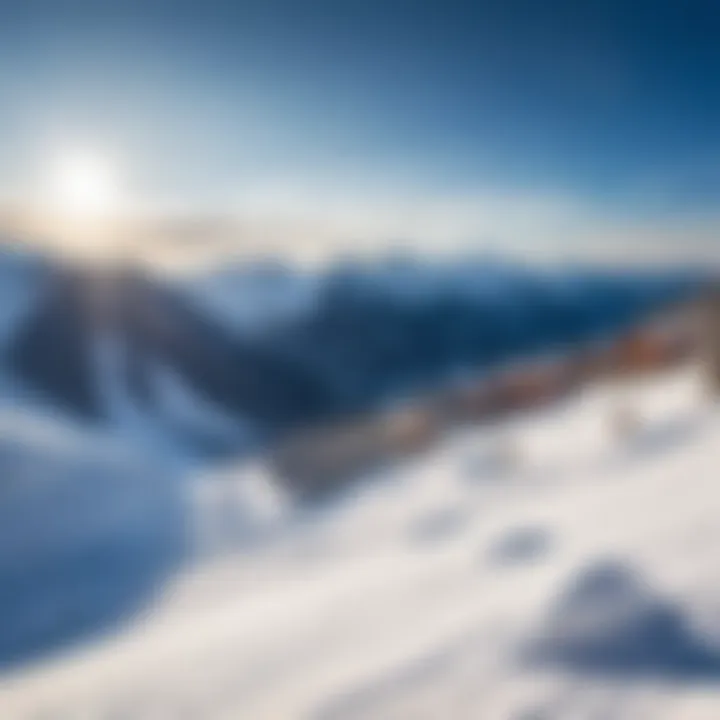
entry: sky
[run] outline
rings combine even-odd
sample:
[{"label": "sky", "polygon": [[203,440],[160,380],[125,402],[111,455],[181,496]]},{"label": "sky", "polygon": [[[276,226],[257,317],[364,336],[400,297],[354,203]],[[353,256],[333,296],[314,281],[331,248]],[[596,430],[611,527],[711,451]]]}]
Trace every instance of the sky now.
[{"label": "sky", "polygon": [[333,236],[371,240],[423,238],[430,246],[495,238],[538,243],[563,238],[674,228],[681,236],[690,227],[712,237],[720,184],[720,7],[711,1],[531,0],[364,0],[18,0],[0,5],[0,199],[36,209],[53,157],[76,147],[111,158],[122,186],[123,212],[239,217],[247,228],[272,219],[276,231],[265,233],[269,247],[290,233],[331,244]]}]

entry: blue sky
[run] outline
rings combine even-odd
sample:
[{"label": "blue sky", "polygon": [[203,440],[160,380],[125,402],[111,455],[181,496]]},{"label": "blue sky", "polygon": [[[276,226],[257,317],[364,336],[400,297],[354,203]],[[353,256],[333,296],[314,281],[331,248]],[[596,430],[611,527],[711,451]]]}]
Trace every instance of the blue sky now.
[{"label": "blue sky", "polygon": [[720,12],[715,2],[516,0],[485,2],[402,0],[249,0],[190,2],[183,0],[19,1],[0,5],[0,186],[4,195],[22,197],[42,170],[43,154],[66,142],[108,147],[121,159],[130,194],[147,205],[193,208],[247,208],[258,195],[322,210],[324,201],[360,214],[393,197],[406,208],[413,202],[467,205],[517,197],[524,203],[575,208],[575,215],[634,223],[714,214],[720,188]]}]

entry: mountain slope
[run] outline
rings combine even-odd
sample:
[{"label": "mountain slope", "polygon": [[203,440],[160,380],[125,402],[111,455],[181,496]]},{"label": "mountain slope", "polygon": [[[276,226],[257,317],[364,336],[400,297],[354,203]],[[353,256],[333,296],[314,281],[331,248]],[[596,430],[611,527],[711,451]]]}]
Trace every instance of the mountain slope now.
[{"label": "mountain slope", "polygon": [[[112,423],[137,435],[138,425],[183,447],[194,447],[200,456],[229,454],[304,426],[374,409],[405,394],[431,391],[457,373],[474,372],[532,354],[548,352],[617,333],[699,290],[700,276],[681,273],[629,273],[579,269],[550,271],[494,261],[461,264],[414,261],[337,265],[312,274],[270,265],[237,268],[235,280],[228,270],[215,279],[194,282],[172,280],[128,267],[102,271],[49,264],[31,276],[22,264],[1,257],[0,274],[10,278],[3,288],[8,297],[0,314],[0,348],[6,377],[49,405],[96,423]],[[229,318],[255,316],[255,321],[238,329]]]},{"label": "mountain slope", "polygon": [[[262,468],[227,470],[220,486],[208,475],[197,476],[193,527],[226,527],[225,541],[172,583],[135,628],[63,658],[15,673],[0,689],[0,701],[14,719],[61,713],[106,717],[124,713],[132,717],[275,718],[573,718],[711,718],[720,711],[717,606],[720,495],[716,491],[716,461],[720,423],[718,407],[701,402],[695,371],[682,371],[633,388],[599,387],[559,408],[496,427],[455,436],[417,462],[367,483],[359,493],[307,516],[280,506],[261,517],[255,536],[233,532],[233,518],[247,517],[247,482],[262,483]],[[630,402],[647,421],[636,437],[619,440],[608,429],[608,413],[620,402]],[[515,468],[495,464],[496,443],[510,435],[520,445],[522,462]],[[200,489],[218,491],[209,499]]]}]

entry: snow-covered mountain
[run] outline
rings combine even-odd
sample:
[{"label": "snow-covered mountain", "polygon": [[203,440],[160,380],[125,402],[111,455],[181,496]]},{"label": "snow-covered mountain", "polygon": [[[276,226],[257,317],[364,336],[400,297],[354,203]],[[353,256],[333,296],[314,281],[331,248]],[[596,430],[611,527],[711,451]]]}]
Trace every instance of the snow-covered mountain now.
[{"label": "snow-covered mountain", "polygon": [[297,318],[312,312],[318,296],[320,276],[316,273],[287,266],[278,261],[239,262],[189,275],[184,279],[183,289],[197,304],[199,309],[220,322],[237,335],[248,336],[265,332],[272,324]]},{"label": "snow-covered mountain", "polygon": [[626,273],[594,270],[539,270],[493,259],[442,264],[409,259],[335,265],[312,273],[266,262],[195,278],[168,279],[135,269],[98,270],[62,267],[43,260],[0,255],[0,275],[5,278],[0,323],[0,351],[4,360],[2,378],[55,407],[95,422],[111,423],[129,433],[213,453],[234,451],[293,428],[376,407],[402,392],[431,390],[458,370],[475,370],[541,351],[553,350],[619,330],[699,288],[699,277],[678,273]]},{"label": "snow-covered mountain", "polygon": [[264,429],[311,419],[324,398],[322,385],[308,370],[231,336],[213,317],[197,311],[180,292],[158,280],[136,272],[99,273],[64,269],[51,271],[35,295],[33,307],[9,338],[4,352],[10,374],[35,394],[75,415],[140,435],[155,431],[176,437],[178,444],[225,448],[237,451]]},{"label": "snow-covered mountain", "polygon": [[[693,368],[631,386],[596,386],[559,408],[452,436],[414,462],[368,479],[350,496],[310,512],[290,509],[271,494],[261,465],[231,465],[218,474],[203,472],[190,475],[189,529],[197,560],[170,580],[136,619],[125,620],[122,631],[6,674],[0,684],[0,703],[5,717],[174,718],[461,718],[579,720],[637,718],[701,720],[720,713],[720,654],[717,544],[720,534],[716,468],[720,413],[703,395]],[[635,436],[617,437],[607,422],[618,402],[631,405],[643,420]],[[515,466],[496,463],[497,444],[511,437],[520,452]]]},{"label": "snow-covered mountain", "polygon": [[[432,390],[459,369],[478,369],[612,334],[699,290],[698,274],[526,268],[498,260],[439,264],[404,259],[383,263],[337,265],[309,274],[271,266],[243,270],[235,288],[232,273],[193,279],[160,277],[134,269],[74,269],[25,252],[0,254],[0,705],[3,717],[73,716],[198,717],[376,717],[422,701],[421,684],[433,698],[430,717],[462,716],[447,693],[473,696],[463,671],[466,661],[500,668],[480,677],[498,690],[487,703],[520,702],[525,668],[571,667],[578,657],[597,671],[617,666],[615,644],[589,648],[557,620],[599,585],[610,598],[640,598],[621,615],[622,633],[641,643],[656,626],[667,635],[650,653],[669,652],[660,672],[677,672],[680,658],[712,675],[714,654],[700,650],[686,624],[691,614],[665,591],[645,539],[633,544],[639,515],[661,534],[679,517],[684,527],[704,527],[714,507],[705,479],[687,501],[673,496],[673,512],[643,513],[683,472],[705,477],[685,447],[707,453],[716,424],[713,413],[697,407],[686,376],[669,380],[647,394],[653,424],[641,435],[618,447],[598,423],[618,393],[605,389],[510,429],[499,427],[452,437],[421,460],[357,484],[351,496],[300,509],[278,486],[263,453],[245,453],[281,433],[377,407],[407,391]],[[493,445],[509,432],[518,435],[526,460],[515,469],[498,463]],[[580,565],[590,565],[588,577],[553,610],[550,597]],[[607,523],[592,520],[598,506],[617,519],[629,544],[615,544]],[[647,671],[647,651],[630,648],[633,665]],[[626,559],[637,549],[642,571],[625,570]],[[614,550],[618,557],[595,568],[595,554]],[[541,608],[548,621],[520,633]],[[470,717],[494,715],[475,698]],[[581,626],[589,613],[582,601],[577,612]],[[643,592],[646,571],[652,578],[652,593]],[[450,680],[438,668],[447,658]]]}]

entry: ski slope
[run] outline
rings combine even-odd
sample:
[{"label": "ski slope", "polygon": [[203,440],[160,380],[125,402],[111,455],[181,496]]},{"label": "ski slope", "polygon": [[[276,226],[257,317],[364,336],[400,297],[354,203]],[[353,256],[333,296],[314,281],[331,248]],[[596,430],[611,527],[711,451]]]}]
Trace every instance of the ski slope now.
[{"label": "ski slope", "polygon": [[[0,683],[0,715],[4,718],[229,719],[471,718],[521,720],[680,718],[691,720],[720,718],[720,573],[720,493],[718,489],[720,409],[705,401],[695,369],[686,369],[630,387],[598,386],[558,406],[492,427],[463,430],[404,466],[380,473],[325,506],[299,510],[267,486],[262,464],[198,473],[184,480],[193,555],[134,618],[84,644],[5,672]],[[616,437],[607,419],[621,404],[628,404],[644,419],[636,436]],[[498,448],[509,443],[516,449],[513,463],[498,455]]]}]

